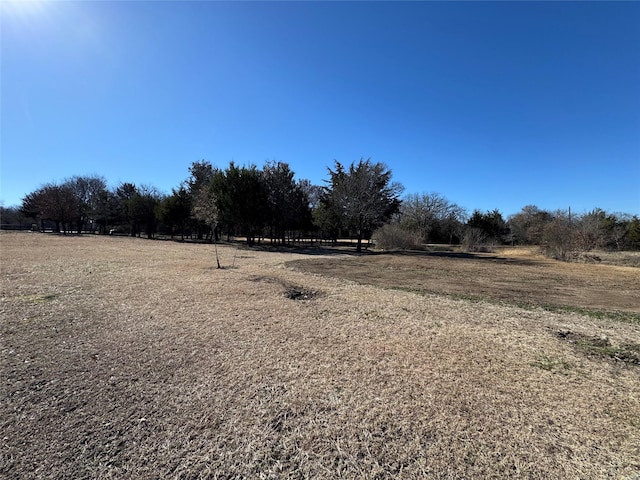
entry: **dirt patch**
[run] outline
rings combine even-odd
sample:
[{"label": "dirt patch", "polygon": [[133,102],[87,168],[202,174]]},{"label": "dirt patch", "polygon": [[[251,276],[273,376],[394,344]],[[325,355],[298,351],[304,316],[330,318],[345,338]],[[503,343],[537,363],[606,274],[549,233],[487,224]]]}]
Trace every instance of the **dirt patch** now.
[{"label": "dirt patch", "polygon": [[284,295],[288,298],[292,300],[310,300],[314,298],[318,295],[318,292],[316,291],[294,286],[290,286],[285,290]]},{"label": "dirt patch", "polygon": [[572,344],[580,351],[588,355],[612,360],[631,365],[640,365],[640,344],[633,342],[628,342],[615,345],[607,336],[592,336],[567,330],[561,330],[556,332],[557,338],[564,340]]},{"label": "dirt patch", "polygon": [[250,278],[252,282],[264,283],[267,284],[278,285],[284,288],[282,295],[291,300],[311,300],[317,297],[320,293],[319,291],[298,285],[294,285],[278,277],[259,275],[252,275]]},{"label": "dirt patch", "polygon": [[339,258],[313,258],[288,262],[289,266],[298,270],[337,277],[371,285],[427,293],[446,294],[466,298],[506,302],[517,305],[536,305],[640,313],[640,268],[595,264],[578,264],[553,261],[531,252],[513,249],[502,253],[491,254],[449,253],[402,253],[359,256],[346,256]]}]

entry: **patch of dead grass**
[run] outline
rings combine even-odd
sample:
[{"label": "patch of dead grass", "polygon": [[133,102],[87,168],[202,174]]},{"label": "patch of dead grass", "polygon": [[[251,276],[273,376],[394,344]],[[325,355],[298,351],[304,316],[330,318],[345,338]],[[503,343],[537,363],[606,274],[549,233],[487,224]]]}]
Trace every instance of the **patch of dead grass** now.
[{"label": "patch of dead grass", "polygon": [[350,256],[342,258],[311,258],[292,261],[288,265],[301,271],[317,273],[388,288],[403,289],[417,292],[443,294],[472,299],[505,302],[516,305],[589,310],[607,312],[627,312],[629,318],[640,319],[636,314],[640,313],[640,271],[637,267],[567,263],[547,259],[529,249],[511,248],[494,254],[444,253],[404,253],[363,256]]},{"label": "patch of dead grass", "polygon": [[[236,261],[236,269],[210,269],[215,263],[212,246],[115,238],[6,234],[0,235],[2,288],[0,316],[2,390],[0,475],[12,478],[627,478],[640,473],[640,367],[585,354],[551,332],[568,331],[622,345],[640,341],[640,326],[596,319],[573,313],[555,313],[392,290],[290,270],[283,263],[303,256],[259,251]],[[283,294],[288,287],[323,293],[307,301],[292,301]],[[565,362],[568,368],[542,368],[534,364],[546,358]],[[231,264],[235,249],[219,245],[223,263]],[[46,301],[30,301],[29,295],[53,295]]]}]

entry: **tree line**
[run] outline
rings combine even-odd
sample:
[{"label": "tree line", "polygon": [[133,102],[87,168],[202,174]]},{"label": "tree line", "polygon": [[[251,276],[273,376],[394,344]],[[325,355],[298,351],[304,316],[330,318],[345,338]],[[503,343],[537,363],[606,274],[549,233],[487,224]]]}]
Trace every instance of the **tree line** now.
[{"label": "tree line", "polygon": [[416,248],[425,243],[439,243],[462,244],[467,251],[489,251],[496,245],[539,245],[549,257],[569,261],[580,252],[587,252],[591,250],[640,250],[640,218],[636,215],[610,213],[598,208],[583,214],[573,213],[569,210],[547,211],[532,205],[524,206],[521,211],[505,219],[499,210],[485,211],[475,210],[469,215],[466,210],[437,193],[416,195],[412,194],[403,199],[398,215],[376,232],[376,245],[385,247]]},{"label": "tree line", "polygon": [[261,169],[255,165],[239,166],[232,162],[225,168],[219,168],[204,160],[193,163],[189,168],[189,177],[167,195],[150,186],[124,182],[112,189],[108,188],[106,180],[99,176],[74,176],[59,183],[48,183],[25,195],[20,206],[2,209],[3,228],[19,225],[27,225],[38,230],[64,233],[85,232],[101,234],[118,233],[153,238],[159,234],[216,241],[222,237],[243,236],[249,245],[267,240],[273,244],[291,244],[303,238],[334,241],[344,235],[353,235],[358,239],[357,250],[361,249],[362,239],[370,238],[372,232],[398,211],[400,186],[391,182],[391,171],[382,164],[362,159],[346,168],[336,160],[333,170],[329,169],[330,179],[325,186],[314,185],[307,180],[297,180],[289,165],[283,162],[267,162]]},{"label": "tree line", "polygon": [[292,244],[303,240],[336,242],[339,238],[348,237],[357,239],[356,251],[361,251],[364,240],[373,238],[380,248],[419,248],[428,243],[462,244],[469,250],[481,250],[504,244],[542,245],[550,256],[566,259],[574,252],[595,249],[640,249],[640,219],[634,215],[608,213],[600,208],[580,215],[566,211],[549,211],[530,205],[506,219],[499,210],[471,212],[437,193],[409,194],[401,198],[403,186],[392,180],[392,171],[384,164],[362,159],[347,166],[335,161],[333,168],[328,168],[328,178],[321,187],[306,180],[297,180],[289,165],[283,162],[266,162],[261,169],[255,165],[239,166],[232,162],[224,169],[203,160],[191,164],[188,177],[167,195],[153,187],[124,182],[111,189],[101,176],[74,176],[59,183],[48,183],[25,195],[20,206],[1,209],[0,215],[3,228],[17,228],[27,225],[31,228],[65,233],[84,232],[103,234],[116,233],[153,238],[158,235],[214,241],[235,236],[244,236],[249,245],[266,241],[275,244]]}]

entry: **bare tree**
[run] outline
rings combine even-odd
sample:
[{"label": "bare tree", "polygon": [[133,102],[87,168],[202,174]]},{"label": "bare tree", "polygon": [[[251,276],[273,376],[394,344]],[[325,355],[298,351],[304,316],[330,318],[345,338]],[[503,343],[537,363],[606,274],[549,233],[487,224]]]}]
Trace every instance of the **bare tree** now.
[{"label": "bare tree", "polygon": [[98,225],[98,217],[106,200],[107,184],[106,180],[102,177],[98,176],[74,176],[63,182],[63,185],[71,190],[75,196],[78,202],[77,216],[76,223],[78,233],[80,233],[88,227],[92,233]]},{"label": "bare tree", "polygon": [[67,185],[59,185],[54,183],[50,183],[43,186],[23,198],[21,210],[26,216],[39,220],[43,225],[45,221],[51,221],[55,226],[53,231],[67,233],[70,229],[73,222],[78,218],[80,209],[80,203],[72,188]]},{"label": "bare tree", "polygon": [[553,214],[553,219],[545,225],[542,240],[542,247],[547,256],[560,260],[567,261],[571,259],[572,255],[576,250],[575,231],[572,223],[573,221],[570,215],[564,211],[558,211]]},{"label": "bare tree", "polygon": [[542,242],[544,230],[546,225],[554,219],[550,212],[540,209],[534,205],[526,205],[520,212],[509,217],[508,222],[510,228],[513,234],[514,239],[517,243],[522,244],[538,245]]},{"label": "bare tree", "polygon": [[460,238],[468,215],[465,209],[447,199],[439,193],[423,193],[421,194],[409,194],[403,199],[400,211],[400,224],[407,230],[419,233],[422,237],[423,242],[431,242],[438,243],[443,242],[453,243],[454,237]]},{"label": "bare tree", "polygon": [[203,239],[205,232],[210,232],[216,241],[217,235],[218,212],[212,185],[214,176],[218,170],[207,161],[203,160],[198,162],[194,162],[189,169],[191,175],[186,183],[188,192],[191,197],[191,216],[194,221],[198,239]]},{"label": "bare tree", "polygon": [[192,216],[198,221],[210,227],[212,234],[217,267],[219,270],[221,267],[217,246],[218,238],[218,225],[220,217],[216,195],[214,188],[213,179],[214,170],[211,168],[211,175],[206,182],[201,182],[197,188],[192,188]]}]

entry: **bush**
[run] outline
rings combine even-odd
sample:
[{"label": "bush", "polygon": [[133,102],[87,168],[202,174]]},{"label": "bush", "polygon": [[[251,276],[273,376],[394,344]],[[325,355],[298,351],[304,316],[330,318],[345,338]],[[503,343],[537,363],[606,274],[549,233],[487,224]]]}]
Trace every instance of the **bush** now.
[{"label": "bush", "polygon": [[480,228],[468,228],[463,239],[463,247],[466,252],[492,252],[493,250],[495,239],[490,239]]},{"label": "bush", "polygon": [[576,246],[575,236],[569,219],[559,215],[544,227],[542,250],[546,256],[557,260],[566,261],[572,261],[577,255],[578,250]]},{"label": "bush", "polygon": [[399,249],[403,250],[408,249],[422,249],[422,237],[420,233],[415,231],[403,229],[399,224],[395,223],[393,224],[386,224],[374,232],[373,238],[377,247],[386,250]]}]

